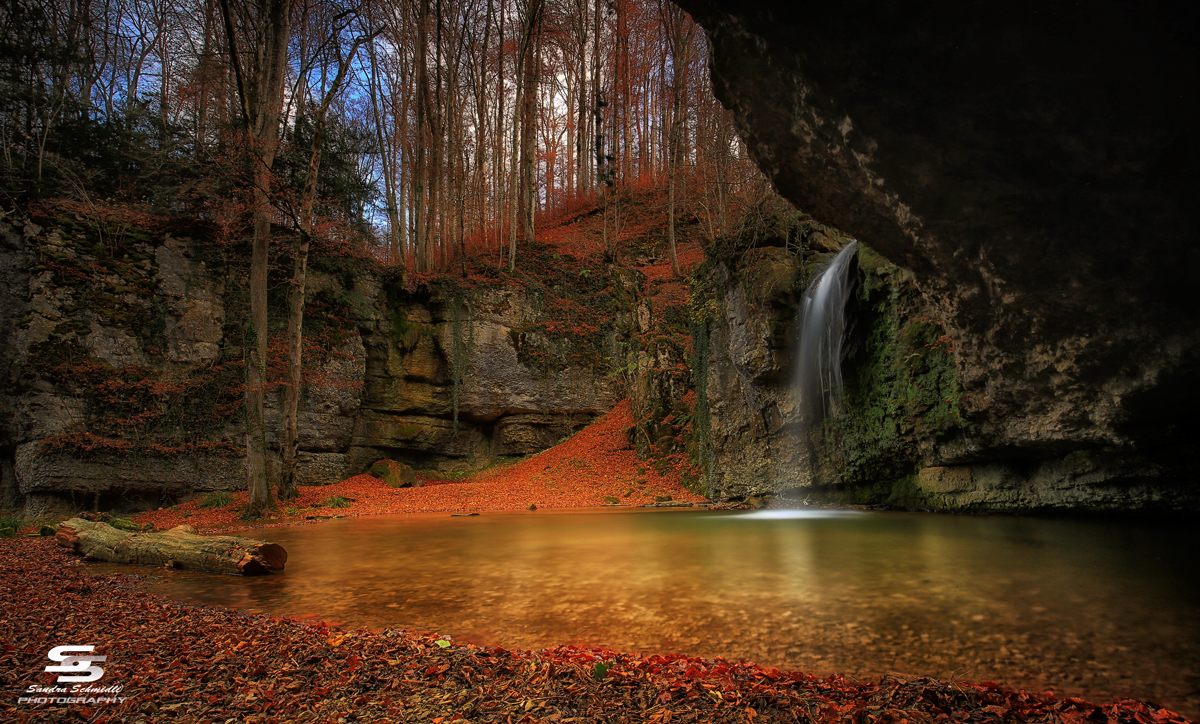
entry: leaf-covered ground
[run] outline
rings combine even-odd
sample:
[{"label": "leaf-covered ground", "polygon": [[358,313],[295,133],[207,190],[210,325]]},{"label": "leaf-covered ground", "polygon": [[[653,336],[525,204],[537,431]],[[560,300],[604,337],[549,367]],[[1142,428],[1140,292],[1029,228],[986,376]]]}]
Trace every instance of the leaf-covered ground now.
[{"label": "leaf-covered ground", "polygon": [[[393,488],[367,473],[329,486],[301,486],[299,500],[279,505],[279,521],[299,521],[311,516],[356,515],[427,512],[461,512],[526,509],[531,503],[539,508],[571,508],[604,505],[606,498],[616,498],[621,504],[638,505],[655,502],[657,496],[669,495],[675,501],[703,502],[705,498],[686,491],[677,472],[661,475],[640,460],[629,444],[627,431],[633,423],[628,399],[565,442],[515,464],[497,467],[459,480],[422,479],[423,488]],[[224,529],[240,525],[238,510],[246,504],[247,493],[234,493],[232,503],[221,507],[204,509],[200,498],[168,509],[152,511],[133,518],[140,524],[152,523],[158,530],[185,523],[201,530]],[[329,501],[338,498],[345,500],[345,507],[330,507]]]},{"label": "leaf-covered ground", "polygon": [[[1059,722],[1140,724],[1185,722],[1180,715],[1133,700],[1099,706],[1074,698],[1061,700],[984,684],[960,684],[924,678],[896,678],[860,683],[762,668],[752,664],[674,656],[637,656],[568,646],[532,652],[463,645],[429,634],[390,630],[381,632],[333,630],[323,624],[168,602],[142,591],[131,576],[90,576],[78,568],[76,557],[55,547],[51,539],[0,540],[0,721],[17,723],[66,722],[377,722],[838,722]],[[122,689],[98,696],[124,698],[116,703],[17,703],[30,685],[54,686],[54,674],[44,673],[49,648],[67,644],[92,644],[106,658],[104,677],[93,685]]]}]

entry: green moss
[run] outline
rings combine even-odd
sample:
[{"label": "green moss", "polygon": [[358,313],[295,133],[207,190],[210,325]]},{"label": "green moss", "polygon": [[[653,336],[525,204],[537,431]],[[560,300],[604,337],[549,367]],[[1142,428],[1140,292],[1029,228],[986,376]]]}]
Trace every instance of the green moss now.
[{"label": "green moss", "polygon": [[903,273],[864,247],[860,257],[860,283],[855,300],[859,331],[843,366],[845,393],[843,410],[823,422],[812,434],[815,480],[845,486],[847,502],[879,503],[901,507],[931,507],[936,501],[916,487],[912,477],[921,445],[959,431],[963,428],[954,344],[938,319],[913,312],[915,304]]},{"label": "green moss", "polygon": [[431,326],[410,320],[402,308],[397,307],[392,309],[390,316],[391,322],[391,332],[393,344],[403,353],[407,353],[417,348],[420,341],[431,335]]},{"label": "green moss", "polygon": [[82,319],[76,318],[71,318],[56,324],[53,333],[64,337],[75,335],[82,337],[88,335],[90,331],[90,325]]},{"label": "green moss", "polygon": [[402,440],[410,440],[418,438],[425,428],[422,426],[413,424],[411,425],[398,425],[393,428],[395,431],[394,438]]},{"label": "green moss", "polygon": [[[453,433],[457,436],[459,424],[459,405],[462,379],[469,361],[470,351],[473,345],[474,325],[469,317],[464,318],[465,301],[462,295],[449,297],[449,308],[451,324],[452,348],[451,360],[452,394],[452,407]],[[464,339],[464,325],[467,329]]]},{"label": "green moss", "polygon": [[127,519],[119,518],[114,518],[109,524],[113,527],[119,530],[134,532],[141,531],[142,529],[140,525]]}]

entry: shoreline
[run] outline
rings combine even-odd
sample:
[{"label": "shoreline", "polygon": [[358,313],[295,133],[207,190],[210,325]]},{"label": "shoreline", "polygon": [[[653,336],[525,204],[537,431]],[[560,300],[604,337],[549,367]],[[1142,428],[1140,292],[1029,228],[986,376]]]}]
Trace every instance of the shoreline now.
[{"label": "shoreline", "polygon": [[[999,722],[1021,717],[1035,722],[1138,721],[1177,724],[1189,721],[1181,715],[1133,700],[1097,706],[1076,698],[1059,699],[982,684],[951,683],[928,678],[888,677],[879,682],[850,682],[835,674],[824,678],[760,667],[751,663],[673,655],[637,655],[569,645],[529,652],[457,643],[434,634],[394,630],[344,630],[298,619],[181,603],[157,597],[130,575],[92,576],[75,565],[79,559],[42,539],[0,540],[0,572],[8,584],[0,595],[6,616],[0,624],[0,638],[5,639],[3,719],[16,722],[72,721],[115,722],[274,722],[498,722],[743,721],[820,722],[860,721],[881,722],[950,720],[965,713],[971,720]],[[89,704],[17,704],[17,693],[31,685],[54,686],[53,674],[44,673],[45,653],[55,645],[86,643],[108,657],[101,686],[121,686],[121,702]]]}]

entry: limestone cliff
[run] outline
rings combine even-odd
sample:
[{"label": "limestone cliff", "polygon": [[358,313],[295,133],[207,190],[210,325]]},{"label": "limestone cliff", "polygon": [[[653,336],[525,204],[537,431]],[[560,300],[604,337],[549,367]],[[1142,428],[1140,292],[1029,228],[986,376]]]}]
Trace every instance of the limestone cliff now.
[{"label": "limestone cliff", "polygon": [[[204,237],[204,227],[186,229],[199,237],[183,237],[152,218],[136,224],[58,207],[59,216],[0,221],[0,371],[4,381],[0,404],[0,506],[22,508],[32,518],[58,508],[141,508],[166,504],[204,491],[241,489],[245,485],[241,347],[245,324],[245,272],[237,249]],[[544,353],[553,344],[541,303],[525,290],[501,287],[464,290],[432,285],[410,291],[385,281],[371,265],[350,260],[315,259],[309,285],[305,385],[299,416],[298,480],[302,485],[332,482],[363,471],[384,456],[426,468],[475,469],[504,456],[533,453],[551,446],[617,403],[624,395],[624,382],[601,365],[583,364]],[[280,390],[267,403],[269,439],[277,448],[282,434]],[[282,364],[282,345],[273,344],[272,366]]]},{"label": "limestone cliff", "polygon": [[460,470],[481,468],[499,457],[529,454],[549,448],[611,408],[625,396],[621,379],[585,365],[564,365],[540,369],[521,355],[521,335],[542,317],[526,290],[498,287],[469,290],[428,289],[412,293],[394,289],[380,301],[391,309],[366,338],[367,362],[361,414],[357,417],[351,455],[353,469],[361,469],[380,457],[393,457],[416,466]]}]

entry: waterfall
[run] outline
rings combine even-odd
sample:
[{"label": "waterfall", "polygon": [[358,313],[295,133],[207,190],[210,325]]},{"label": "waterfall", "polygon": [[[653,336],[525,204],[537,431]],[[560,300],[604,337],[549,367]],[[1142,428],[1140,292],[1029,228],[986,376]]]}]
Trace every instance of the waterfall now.
[{"label": "waterfall", "polygon": [[845,308],[855,285],[850,273],[857,248],[857,241],[851,241],[829,262],[817,271],[804,294],[799,319],[800,326],[794,389],[798,395],[802,431],[810,430],[841,404],[843,388],[841,369],[844,347],[850,329]]}]

